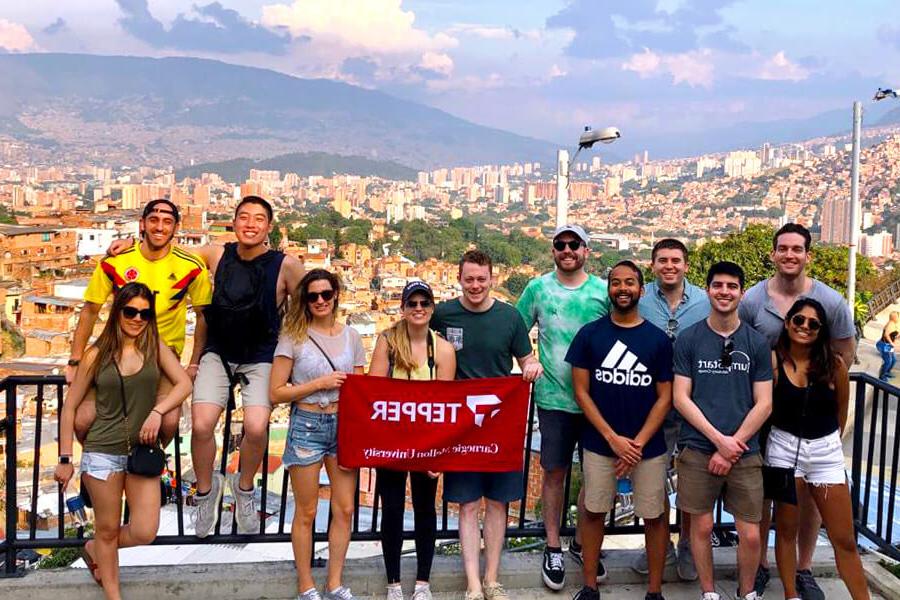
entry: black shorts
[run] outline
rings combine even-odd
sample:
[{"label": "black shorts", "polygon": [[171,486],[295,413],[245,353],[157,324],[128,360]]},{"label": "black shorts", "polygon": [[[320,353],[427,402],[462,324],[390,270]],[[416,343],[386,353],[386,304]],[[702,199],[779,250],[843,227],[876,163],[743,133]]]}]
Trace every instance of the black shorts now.
[{"label": "black shorts", "polygon": [[580,413],[573,413],[557,410],[546,410],[539,407],[537,409],[541,440],[540,449],[541,454],[540,465],[545,470],[552,470],[567,469],[572,463],[576,444],[580,446],[581,435],[586,423],[584,415]]}]

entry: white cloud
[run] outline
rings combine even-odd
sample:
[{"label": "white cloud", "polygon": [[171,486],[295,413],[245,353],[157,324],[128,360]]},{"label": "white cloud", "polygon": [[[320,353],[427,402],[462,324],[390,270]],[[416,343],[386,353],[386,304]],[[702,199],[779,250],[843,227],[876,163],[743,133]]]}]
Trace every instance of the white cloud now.
[{"label": "white cloud", "polygon": [[285,28],[294,36],[311,36],[313,43],[330,41],[346,48],[351,48],[371,54],[414,53],[435,52],[454,47],[459,43],[456,39],[444,33],[431,34],[414,26],[415,13],[402,10],[400,0],[294,0],[289,4],[275,4],[262,6],[262,24],[274,28]]},{"label": "white cloud", "polygon": [[713,83],[715,70],[711,51],[707,49],[695,50],[679,54],[661,55],[646,48],[642,53],[633,54],[630,58],[621,65],[621,69],[635,72],[642,78],[648,78],[665,73],[671,76],[674,85],[684,83],[692,87],[701,87],[710,88]]},{"label": "white cloud", "polygon": [[643,52],[631,56],[626,62],[622,64],[622,69],[636,72],[642,78],[646,78],[657,74],[662,62],[660,56],[645,47]]},{"label": "white cloud", "polygon": [[419,67],[437,73],[446,77],[450,76],[453,70],[454,64],[452,59],[447,54],[428,51],[423,54]]},{"label": "white cloud", "polygon": [[23,25],[4,19],[0,19],[0,47],[11,52],[21,52],[35,49],[36,47],[34,40],[28,31]]},{"label": "white cloud", "polygon": [[757,75],[758,79],[769,80],[784,80],[799,81],[807,78],[809,74],[808,70],[797,64],[790,61],[783,50],[777,53],[763,63]]},{"label": "white cloud", "polygon": [[544,32],[540,30],[522,30],[508,27],[489,25],[465,23],[459,23],[452,26],[448,29],[447,33],[453,36],[468,36],[497,41],[507,41],[517,39],[525,39],[531,41],[538,41],[542,40],[544,36]]}]

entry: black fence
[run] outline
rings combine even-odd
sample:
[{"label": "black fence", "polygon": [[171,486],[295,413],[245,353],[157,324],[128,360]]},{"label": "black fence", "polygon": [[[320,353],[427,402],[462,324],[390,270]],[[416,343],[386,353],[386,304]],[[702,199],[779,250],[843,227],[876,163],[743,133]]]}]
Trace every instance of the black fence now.
[{"label": "black fence", "polygon": [[[59,437],[59,421],[55,417],[63,407],[65,382],[61,376],[11,376],[0,382],[6,398],[6,416],[0,423],[5,439],[0,437],[6,457],[5,472],[5,538],[0,544],[0,557],[5,558],[0,577],[21,574],[16,554],[29,550],[81,546],[84,542],[83,533],[79,528],[75,536],[66,536],[65,498],[61,486],[54,484],[48,494],[55,497],[53,516],[57,522],[53,529],[39,528],[39,503],[42,482],[45,488],[58,457],[42,455],[42,447],[48,435]],[[859,534],[890,556],[900,559],[900,554],[894,544],[900,533],[894,526],[899,442],[897,408],[900,390],[865,374],[854,374],[850,377],[856,384],[852,471],[854,515]],[[261,518],[258,533],[238,536],[234,519],[223,532],[221,519],[214,532],[203,540],[185,531],[186,503],[182,473],[182,438],[176,435],[170,465],[174,482],[171,501],[175,511],[176,533],[161,533],[153,544],[236,544],[290,541],[290,522],[286,522],[290,490],[287,471],[283,474],[280,494],[269,493],[267,469],[261,478],[259,512],[266,518]],[[357,495],[351,540],[356,541],[380,540],[378,499],[372,486],[368,495],[372,500],[371,506],[361,506]],[[510,524],[505,532],[508,538],[543,537],[544,531],[538,515],[529,514],[525,500],[510,505]],[[615,507],[609,516],[607,535],[643,533],[643,527],[629,510]],[[527,497],[531,471],[539,467],[534,464],[532,451],[534,414],[534,402],[530,404],[525,450],[523,499]],[[446,501],[441,501],[437,538],[444,540],[458,539],[458,529],[452,525],[453,515]],[[716,530],[726,536],[734,528],[719,503],[716,510]],[[577,486],[570,471],[566,479],[564,506],[573,505]],[[225,412],[223,439],[229,441],[229,451],[233,449],[231,406]],[[574,529],[569,510],[562,514],[562,535],[573,535]],[[19,527],[19,500],[27,495],[27,526]],[[34,417],[22,417],[18,405],[25,400],[34,406]],[[19,466],[20,448],[32,451],[32,464]],[[327,541],[327,527],[318,527],[313,534],[316,541]],[[218,471],[225,473],[230,452],[223,451]],[[52,413],[56,422],[53,432],[43,431]],[[373,481],[373,474],[363,469],[362,481]],[[269,465],[269,451],[267,447],[262,465]],[[24,440],[17,439],[18,425],[22,428]],[[413,538],[413,530],[405,530],[404,537]],[[671,528],[676,531],[678,523],[673,521]]]}]

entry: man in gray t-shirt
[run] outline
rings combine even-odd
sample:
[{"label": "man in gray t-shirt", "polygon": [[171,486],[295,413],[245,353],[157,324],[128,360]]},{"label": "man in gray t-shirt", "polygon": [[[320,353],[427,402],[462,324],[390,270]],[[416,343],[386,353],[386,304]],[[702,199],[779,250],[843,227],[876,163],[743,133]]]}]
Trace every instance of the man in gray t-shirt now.
[{"label": "man in gray t-shirt", "polygon": [[[774,347],[784,327],[784,315],[800,297],[815,299],[823,305],[832,340],[831,345],[835,353],[839,354],[848,367],[853,364],[856,346],[853,316],[843,297],[831,287],[808,276],[804,269],[813,257],[810,251],[811,236],[808,230],[800,224],[788,223],[775,233],[770,257],[777,271],[773,276],[758,283],[747,291],[740,305],[739,314],[741,321],[747,323],[767,338],[770,346]],[[798,565],[798,587],[804,600],[824,600],[824,594],[818,587],[811,573],[811,565],[821,523],[817,508],[807,494],[800,497],[801,522],[798,537],[799,556]],[[769,579],[767,549],[763,546],[754,589],[761,596]],[[770,525],[770,510],[764,510],[761,527],[766,540]],[[760,441],[764,453],[768,426],[763,427]]]}]

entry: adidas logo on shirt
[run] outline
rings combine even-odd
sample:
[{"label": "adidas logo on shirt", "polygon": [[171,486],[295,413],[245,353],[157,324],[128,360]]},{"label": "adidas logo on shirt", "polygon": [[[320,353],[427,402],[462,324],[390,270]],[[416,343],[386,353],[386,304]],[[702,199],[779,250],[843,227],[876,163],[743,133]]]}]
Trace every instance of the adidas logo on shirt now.
[{"label": "adidas logo on shirt", "polygon": [[623,342],[617,340],[604,359],[600,368],[595,370],[595,376],[596,380],[604,383],[637,387],[646,387],[652,384],[652,376],[646,372],[648,368],[639,361],[637,356],[629,350]]}]

